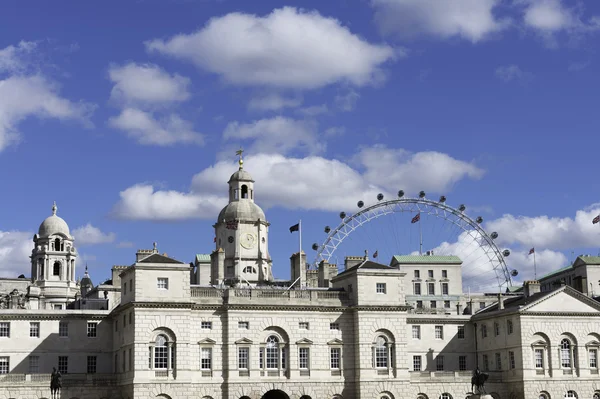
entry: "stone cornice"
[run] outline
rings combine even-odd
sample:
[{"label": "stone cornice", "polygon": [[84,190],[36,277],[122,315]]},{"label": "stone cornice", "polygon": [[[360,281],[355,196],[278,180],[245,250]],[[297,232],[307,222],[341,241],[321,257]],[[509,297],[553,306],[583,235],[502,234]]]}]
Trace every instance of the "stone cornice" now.
[{"label": "stone cornice", "polygon": [[23,320],[59,320],[68,319],[102,320],[110,316],[106,310],[105,312],[100,314],[96,313],[72,313],[68,310],[59,313],[54,311],[50,311],[46,314],[43,310],[40,312],[36,310],[35,313],[28,313],[32,310],[25,310],[21,312],[9,313],[4,312],[0,313],[0,320],[6,321]]},{"label": "stone cornice", "polygon": [[538,312],[524,311],[518,313],[522,316],[542,316],[549,317],[547,316],[558,317],[600,317],[600,313],[582,312],[560,312],[552,311]]},{"label": "stone cornice", "polygon": [[462,319],[448,318],[449,319],[441,318],[414,318],[410,317],[406,319],[406,324],[450,324],[463,325],[470,322],[470,320],[465,318],[466,319]]}]

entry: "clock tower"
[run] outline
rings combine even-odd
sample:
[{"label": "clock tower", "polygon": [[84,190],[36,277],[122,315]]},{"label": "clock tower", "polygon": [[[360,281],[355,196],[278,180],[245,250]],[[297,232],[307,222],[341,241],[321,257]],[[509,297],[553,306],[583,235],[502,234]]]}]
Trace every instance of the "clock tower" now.
[{"label": "clock tower", "polygon": [[255,202],[254,181],[249,173],[243,169],[242,149],[236,153],[239,157],[239,169],[229,178],[229,203],[219,214],[217,222],[214,226],[215,234],[216,252],[222,252],[223,261],[213,266],[213,283],[223,283],[217,280],[233,281],[241,285],[253,285],[272,280],[272,262],[268,250],[268,232],[269,224],[266,220],[264,212]]}]

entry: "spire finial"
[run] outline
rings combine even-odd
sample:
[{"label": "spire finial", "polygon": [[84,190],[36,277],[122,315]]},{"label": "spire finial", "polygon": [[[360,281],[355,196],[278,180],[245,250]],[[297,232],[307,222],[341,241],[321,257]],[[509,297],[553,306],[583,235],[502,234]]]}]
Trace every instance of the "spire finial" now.
[{"label": "spire finial", "polygon": [[364,259],[366,260],[370,259],[368,257],[368,250],[365,250],[364,252],[365,254]]},{"label": "spire finial", "polygon": [[86,275],[88,272],[88,265],[86,261],[85,271]]},{"label": "spire finial", "polygon": [[157,242],[153,242],[153,249],[156,253],[157,249]]},{"label": "spire finial", "polygon": [[243,160],[242,156],[244,151],[241,147],[240,149],[236,151],[236,155],[240,156],[239,157],[239,162],[238,160],[240,170],[243,169]]},{"label": "spire finial", "polygon": [[56,215],[57,211],[57,206],[55,201],[53,201],[53,205],[52,210],[53,215]]}]

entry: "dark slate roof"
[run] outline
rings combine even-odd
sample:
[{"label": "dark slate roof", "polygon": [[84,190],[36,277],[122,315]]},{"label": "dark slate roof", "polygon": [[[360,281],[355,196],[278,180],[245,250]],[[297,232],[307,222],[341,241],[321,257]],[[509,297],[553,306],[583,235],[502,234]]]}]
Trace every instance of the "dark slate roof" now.
[{"label": "dark slate roof", "polygon": [[[512,309],[517,309],[521,306],[524,306],[532,303],[544,297],[554,293],[556,291],[547,291],[534,294],[528,297],[523,296],[513,297],[509,297],[504,299],[504,306],[505,310]],[[499,310],[498,307],[498,303],[489,306],[476,314],[481,314]]]},{"label": "dark slate roof", "polygon": [[182,264],[184,263],[160,254],[153,254],[137,262],[140,263],[153,263],[166,264],[164,263],[171,264]]},{"label": "dark slate roof", "polygon": [[338,274],[339,275],[343,274],[350,271],[360,269],[391,270],[397,270],[396,268],[392,267],[369,260],[360,263],[349,268]]}]

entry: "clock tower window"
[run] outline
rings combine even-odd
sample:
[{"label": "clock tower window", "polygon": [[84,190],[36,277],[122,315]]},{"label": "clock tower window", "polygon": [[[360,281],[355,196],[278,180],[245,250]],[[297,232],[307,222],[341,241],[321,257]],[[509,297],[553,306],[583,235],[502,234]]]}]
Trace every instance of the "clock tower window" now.
[{"label": "clock tower window", "polygon": [[242,192],[242,196],[240,196],[244,199],[248,199],[248,189],[247,185],[242,185],[241,190]]},{"label": "clock tower window", "polygon": [[60,270],[61,266],[60,262],[55,262],[53,266],[53,275],[56,276],[60,276]]}]

